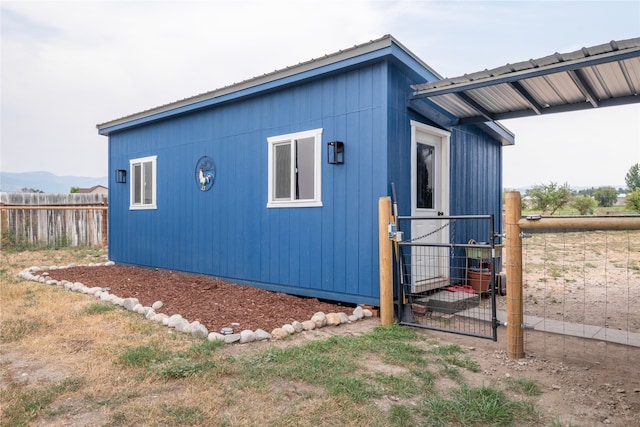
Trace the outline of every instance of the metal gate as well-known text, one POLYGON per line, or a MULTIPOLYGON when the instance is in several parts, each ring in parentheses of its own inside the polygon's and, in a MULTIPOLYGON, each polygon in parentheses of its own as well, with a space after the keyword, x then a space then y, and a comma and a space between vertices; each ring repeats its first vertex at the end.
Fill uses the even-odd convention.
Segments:
POLYGON ((506 278, 501 272, 501 244, 497 244, 498 236, 494 232, 494 215, 478 215, 474 216, 439 216, 433 217, 397 216, 395 226, 389 231, 394 244, 395 293, 398 317, 400 324, 490 339, 497 341, 496 295, 506 295, 506 278), (425 234, 405 238, 405 234, 398 230, 419 230, 416 221, 427 225, 421 228, 430 231, 425 234), (440 233, 437 239, 432 238, 436 233, 440 233))

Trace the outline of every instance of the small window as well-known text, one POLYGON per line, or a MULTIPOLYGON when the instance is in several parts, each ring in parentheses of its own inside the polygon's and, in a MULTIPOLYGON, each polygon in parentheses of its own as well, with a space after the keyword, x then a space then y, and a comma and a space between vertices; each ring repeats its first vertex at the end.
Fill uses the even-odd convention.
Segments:
POLYGON ((269 150, 268 159, 269 163, 268 170, 268 202, 267 207, 305 207, 322 206, 321 195, 321 151, 322 129, 314 130, 268 138, 269 150))
POLYGON ((142 158, 130 160, 130 173, 131 177, 130 198, 130 209, 156 209, 156 164, 157 156, 153 156, 142 158))

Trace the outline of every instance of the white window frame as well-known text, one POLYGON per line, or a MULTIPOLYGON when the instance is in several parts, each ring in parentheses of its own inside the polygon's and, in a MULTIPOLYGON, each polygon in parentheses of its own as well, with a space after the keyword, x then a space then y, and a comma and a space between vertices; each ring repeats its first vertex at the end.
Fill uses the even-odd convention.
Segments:
POLYGON ((157 156, 150 156, 141 158, 130 159, 129 163, 130 165, 129 169, 130 179, 130 209, 134 210, 157 209, 157 156), (152 172, 151 175, 151 203, 144 203, 144 169, 143 165, 146 163, 151 163, 152 172), (138 165, 142 166, 141 175, 141 182, 137 182, 135 181, 134 167, 138 165), (139 185, 140 187, 141 201, 137 204, 134 199, 135 191, 135 187, 139 185))
MULTIPOLYGON (((306 207, 322 207, 322 201, 321 179, 322 135, 323 128, 282 135, 267 138, 268 146, 268 197, 267 208, 306 207), (314 199, 298 199, 290 198, 286 200, 275 198, 275 147, 284 144, 290 144, 292 151, 296 150, 293 141, 307 138, 314 138, 314 199)), ((291 156, 291 167, 290 169, 292 174, 291 183, 292 188, 290 194, 295 194, 295 181, 294 177, 295 173, 295 153, 293 152, 291 156)))

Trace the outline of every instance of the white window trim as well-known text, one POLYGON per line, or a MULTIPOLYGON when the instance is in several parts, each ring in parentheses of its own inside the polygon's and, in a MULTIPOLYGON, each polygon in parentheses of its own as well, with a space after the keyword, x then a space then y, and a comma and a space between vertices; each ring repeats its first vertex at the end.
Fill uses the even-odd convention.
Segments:
POLYGON ((130 185, 130 210, 142 210, 157 209, 157 155, 142 158, 130 159, 129 163, 130 185), (142 164, 148 162, 152 162, 152 203, 148 204, 134 204, 134 181, 133 166, 137 164, 142 164))
POLYGON ((268 195, 267 208, 307 207, 322 207, 321 171, 322 160, 322 134, 323 128, 317 129, 271 137, 267 138, 268 146, 268 195), (298 139, 310 138, 314 137, 314 199, 296 200, 274 200, 274 179, 275 175, 274 166, 274 149, 275 145, 292 141, 298 139))

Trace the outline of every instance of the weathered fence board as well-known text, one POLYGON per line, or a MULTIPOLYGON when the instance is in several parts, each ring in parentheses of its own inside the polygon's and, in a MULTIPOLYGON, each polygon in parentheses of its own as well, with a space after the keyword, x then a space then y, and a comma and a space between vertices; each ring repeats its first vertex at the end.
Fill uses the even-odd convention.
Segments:
POLYGON ((60 194, 26 193, 0 193, 0 230, 2 234, 2 244, 6 246, 35 247, 96 246, 103 246, 107 244, 107 201, 103 194, 60 194))

